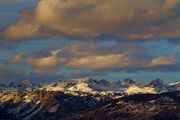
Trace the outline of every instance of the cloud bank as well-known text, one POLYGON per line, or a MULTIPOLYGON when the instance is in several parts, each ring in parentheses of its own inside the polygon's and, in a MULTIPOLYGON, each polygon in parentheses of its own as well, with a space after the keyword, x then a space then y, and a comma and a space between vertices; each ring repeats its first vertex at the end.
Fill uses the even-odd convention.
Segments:
POLYGON ((138 45, 122 44, 118 44, 113 46, 107 47, 100 45, 95 44, 89 45, 77 44, 73 44, 75 45, 70 45, 61 50, 50 50, 44 51, 44 55, 43 56, 42 51, 37 52, 30 55, 26 55, 24 58, 20 53, 17 53, 11 61, 11 64, 20 62, 20 60, 25 60, 27 64, 31 65, 32 66, 37 70, 48 70, 52 68, 53 69, 61 67, 79 68, 98 69, 116 69, 141 68, 145 68, 150 69, 148 68, 167 65, 174 65, 176 62, 176 55, 164 56, 153 57, 142 47, 138 45))
POLYGON ((47 81, 63 79, 72 78, 99 76, 107 76, 113 73, 119 73, 124 72, 129 74, 133 73, 137 74, 140 72, 149 72, 153 71, 160 72, 180 72, 180 67, 179 58, 176 53, 172 52, 166 55, 159 54, 155 56, 151 54, 148 50, 142 46, 138 44, 126 43, 117 44, 108 46, 100 44, 88 44, 78 43, 74 44, 68 45, 62 48, 57 49, 51 47, 42 49, 28 53, 16 52, 13 57, 9 57, 8 64, 0 64, 0 79, 3 80, 13 81, 26 79, 33 80, 47 81))
POLYGON ((107 36, 116 38, 121 39, 129 40, 146 39, 155 38, 159 37, 176 38, 180 36, 180 14, 180 0, 138 0, 138 2, 135 0, 112 0, 114 1, 106 0, 40 0, 35 7, 31 9, 27 9, 23 10, 21 14, 22 18, 14 24, 9 25, 5 28, 0 33, 3 38, 10 39, 17 39, 32 38, 46 36, 74 37, 91 38, 97 38, 103 36, 107 36))

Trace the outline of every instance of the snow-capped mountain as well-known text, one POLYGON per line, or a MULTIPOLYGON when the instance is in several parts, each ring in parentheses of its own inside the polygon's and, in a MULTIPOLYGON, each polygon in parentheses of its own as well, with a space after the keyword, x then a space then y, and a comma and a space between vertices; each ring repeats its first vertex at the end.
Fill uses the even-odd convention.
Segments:
POLYGON ((9 83, 8 88, 9 89, 13 90, 22 91, 22 92, 25 91, 32 91, 38 89, 38 85, 34 84, 33 85, 30 81, 26 80, 22 80, 22 81, 13 82, 9 83))
MULTIPOLYGON (((98 80, 90 78, 81 78, 77 79, 71 79, 66 81, 62 80, 56 83, 48 84, 44 86, 39 88, 40 90, 51 91, 62 91, 70 93, 71 92, 74 94, 73 92, 82 92, 91 94, 95 94, 107 93, 112 92, 110 93, 117 92, 121 93, 124 92, 125 94, 129 94, 148 93, 159 93, 172 91, 176 91, 180 89, 180 83, 176 83, 170 84, 165 83, 164 81, 160 79, 156 79, 151 81, 147 84, 141 85, 143 84, 138 84, 131 79, 129 78, 124 79, 123 81, 111 82, 108 81, 104 79, 98 80)), ((11 88, 15 88, 22 91, 23 90, 34 90, 34 88, 32 84, 30 82, 26 81, 21 81, 20 83, 16 83, 10 84, 11 88)))
MULTIPOLYGON (((153 80, 147 84, 141 85, 143 84, 138 84, 129 78, 122 81, 112 82, 104 79, 100 80, 89 78, 82 78, 78 79, 73 79, 66 81, 62 80, 56 83, 36 85, 31 83, 28 81, 13 82, 8 85, 0 84, 0 87, 4 88, 0 91, 0 109, 4 110, 7 114, 11 113, 13 117, 18 119, 25 120, 32 120, 36 119, 43 120, 46 118, 50 119, 55 117, 64 119, 65 115, 69 115, 86 110, 90 108, 95 108, 101 105, 105 105, 109 102, 111 105, 111 100, 115 100, 115 104, 121 98, 127 99, 129 95, 130 96, 134 95, 135 97, 139 95, 146 99, 154 99, 154 97, 150 98, 146 98, 150 95, 156 95, 161 97, 165 101, 166 98, 163 97, 163 93, 166 94, 166 92, 178 91, 180 87, 180 82, 168 84, 159 79, 153 80)), ((128 109, 130 104, 131 106, 131 101, 127 106, 126 102, 123 102, 128 109)), ((148 102, 146 105, 153 106, 151 102, 148 102)), ((116 106, 113 101, 113 106, 116 106)), ((104 106, 105 109, 109 106, 104 106)), ((173 101, 168 99, 169 102, 173 101)), ((141 106, 141 103, 137 104, 141 106)), ((71 120, 70 118, 66 120, 71 120)), ((159 102, 159 99, 156 101, 159 102)))
POLYGON ((103 79, 99 81, 95 80, 93 80, 86 83, 90 86, 90 87, 98 91, 116 91, 121 89, 122 88, 121 84, 120 84, 113 82, 109 82, 104 79, 103 79))
POLYGON ((179 91, 180 89, 180 82, 175 82, 177 83, 171 83, 169 84, 170 88, 174 90, 175 91, 179 91))
POLYGON ((166 92, 177 91, 179 90, 180 83, 176 83, 170 84, 165 83, 163 80, 159 79, 157 79, 150 81, 148 84, 142 85, 143 84, 139 85, 135 84, 135 83, 131 85, 126 89, 125 90, 124 92, 128 94, 133 94, 144 93, 142 94, 147 93, 152 93, 154 94, 166 92))
POLYGON ((67 89, 70 91, 77 91, 90 93, 94 93, 96 91, 89 87, 90 86, 86 83, 80 83, 78 84, 73 86, 67 89))
POLYGON ((64 116, 64 115, 72 113, 81 111, 97 105, 103 102, 103 100, 98 100, 92 96, 76 96, 71 94, 67 94, 63 92, 57 91, 28 91, 24 93, 23 93, 16 91, 3 91, 0 95, 0 107, 8 113, 10 113, 19 120, 44 120, 45 118, 49 118, 49 116, 64 116))
POLYGON ((157 93, 156 89, 153 87, 148 87, 146 86, 142 87, 134 84, 134 85, 129 86, 128 88, 123 91, 127 94, 138 94, 136 93, 140 94, 151 93, 155 93, 153 94, 157 93))
POLYGON ((98 80, 90 78, 81 78, 79 79, 72 79, 68 81, 60 81, 57 83, 51 84, 43 88, 44 89, 48 91, 62 91, 79 92, 83 92, 91 94, 113 93, 117 92, 127 94, 137 94, 142 93, 140 94, 150 93, 154 93, 152 94, 158 93, 174 91, 179 90, 180 87, 179 86, 180 84, 176 83, 170 85, 166 83, 160 79, 156 79, 151 81, 147 84, 138 84, 131 79, 129 78, 122 80, 124 81, 110 82, 104 79, 100 80, 98 80))
POLYGON ((154 80, 150 81, 152 82, 148 82, 150 83, 146 85, 149 87, 151 87, 156 89, 156 92, 167 92, 171 89, 169 89, 169 85, 162 80, 160 79, 156 79, 154 80))
POLYGON ((72 87, 78 84, 87 83, 87 82, 93 80, 90 78, 82 78, 78 79, 71 79, 67 81, 62 80, 56 83, 53 83, 45 86, 40 89, 43 89, 49 91, 60 91, 67 90, 72 87))
POLYGON ((129 86, 135 84, 135 83, 131 78, 128 78, 124 79, 121 83, 121 85, 129 86))
POLYGON ((6 84, 2 83, 0 83, 0 91, 4 90, 7 86, 6 84))
POLYGON ((7 89, 21 91, 32 91, 36 90, 55 91, 59 91, 71 93, 78 92, 82 92, 92 94, 111 93, 115 93, 119 92, 120 93, 124 92, 124 94, 129 94, 148 93, 160 93, 164 92, 175 91, 180 90, 180 81, 179 83, 175 83, 169 84, 166 83, 160 79, 156 79, 151 81, 147 84, 141 85, 143 84, 138 84, 131 79, 129 78, 124 79, 123 81, 119 81, 115 82, 111 81, 111 82, 104 79, 98 80, 90 78, 81 78, 79 79, 71 79, 66 81, 62 80, 56 83, 54 83, 43 85, 39 85, 33 84, 26 80, 17 82, 12 82, 8 85, 0 84, 0 89, 2 90, 7 89))
POLYGON ((99 80, 97 80, 90 78, 82 78, 78 79, 73 79, 66 81, 60 81, 57 83, 48 85, 45 87, 43 88, 46 89, 48 91, 53 91, 58 90, 56 91, 69 90, 77 90, 76 88, 83 89, 90 89, 94 91, 96 90, 97 91, 111 91, 116 89, 119 90, 121 85, 119 83, 119 87, 118 88, 118 84, 115 84, 107 81, 103 79, 98 81, 99 80))

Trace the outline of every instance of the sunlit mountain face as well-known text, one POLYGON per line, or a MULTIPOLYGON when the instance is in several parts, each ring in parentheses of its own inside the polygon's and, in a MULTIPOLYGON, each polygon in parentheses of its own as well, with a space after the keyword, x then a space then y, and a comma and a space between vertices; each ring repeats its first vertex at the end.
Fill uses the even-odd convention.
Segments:
MULTIPOLYGON (((0 99, 0 118, 5 119, 16 119, 31 120, 61 119, 65 120, 78 119, 92 119, 93 113, 102 107, 104 111, 93 119, 105 119, 100 114, 107 114, 106 118, 113 119, 152 119, 166 119, 161 116, 167 114, 166 107, 175 111, 179 110, 179 104, 177 101, 180 88, 180 11, 180 0, 103 0, 0 0, 0 99), (149 97, 145 101, 146 104, 138 109, 149 106, 157 106, 154 108, 148 108, 149 112, 147 118, 143 118, 142 114, 146 114, 141 109, 134 118, 134 109, 132 106, 139 106, 143 101, 136 102, 132 96, 139 97, 139 94, 144 94, 140 97, 149 97), (105 111, 111 109, 115 109, 113 105, 119 103, 116 101, 120 101, 123 107, 131 106, 131 110, 116 108, 121 112, 116 114, 117 111, 112 111, 113 115, 105 111), (167 106, 164 108, 158 104, 162 102, 167 106), (132 98, 133 104, 126 100, 126 96, 128 100, 132 98), (114 104, 110 107, 105 106, 112 103, 114 104), (29 96, 33 96, 30 100, 29 96), (129 113, 124 111, 132 111, 129 113)), ((169 119, 173 115, 173 120, 180 119, 180 115, 177 111, 177 114, 170 114, 169 119)))

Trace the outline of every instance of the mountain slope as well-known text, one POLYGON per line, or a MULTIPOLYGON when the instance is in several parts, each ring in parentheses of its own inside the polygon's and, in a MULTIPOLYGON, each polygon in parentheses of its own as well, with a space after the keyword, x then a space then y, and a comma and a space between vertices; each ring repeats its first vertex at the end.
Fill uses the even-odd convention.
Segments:
POLYGON ((7 113, 7 112, 0 108, 0 120, 19 120, 11 114, 7 113))
POLYGON ((97 104, 101 104, 106 101, 104 98, 99 100, 94 97, 96 96, 88 95, 89 94, 84 95, 80 93, 79 94, 78 96, 58 91, 44 91, 40 90, 42 91, 35 91, 22 93, 17 91, 4 91, 4 92, 0 94, 0 107, 8 113, 10 113, 19 119, 24 120, 30 120, 37 119, 42 120, 51 116, 57 116, 61 117, 67 114, 81 111, 97 105, 97 104))
POLYGON ((128 94, 134 94, 145 93, 143 94, 148 93, 155 93, 153 94, 157 93, 156 89, 152 87, 141 87, 136 85, 132 85, 128 87, 128 88, 123 91, 124 92, 128 94))
MULTIPOLYGON (((107 104, 91 109, 75 114, 68 115, 67 117, 63 118, 57 118, 55 119, 58 120, 107 120, 134 120, 179 120, 180 118, 180 92, 170 92, 172 93, 152 94, 139 94, 121 98, 109 101, 107 104)), ((56 118, 52 118, 47 120, 52 120, 56 118)))
POLYGON ((83 92, 92 93, 96 91, 94 90, 87 85, 89 84, 84 83, 80 83, 76 85, 67 89, 70 91, 79 91, 83 92))
POLYGON ((175 82, 177 83, 172 83, 168 85, 170 86, 172 90, 176 91, 180 90, 180 82, 175 82))
POLYGON ((0 118, 4 116, 9 120, 9 116, 13 116, 13 118, 17 118, 21 120, 52 120, 58 119, 67 120, 100 120, 104 118, 115 120, 121 119, 134 120, 140 120, 137 118, 141 118, 147 120, 152 120, 163 117, 161 118, 164 120, 163 116, 167 115, 168 120, 171 118, 175 119, 179 119, 180 114, 176 111, 179 111, 180 92, 171 92, 174 91, 178 91, 180 86, 179 83, 166 84, 166 83, 159 79, 153 80, 149 84, 145 85, 135 83, 132 79, 126 79, 123 81, 113 82, 107 81, 104 79, 98 81, 94 79, 88 78, 82 78, 80 79, 72 79, 68 81, 58 81, 60 82, 44 85, 39 85, 33 84, 27 81, 23 81, 11 83, 7 86, 2 85, 2 89, 0 93, 0 111, 2 115, 0 118), (169 109, 170 113, 167 113, 169 109))
POLYGON ((8 88, 8 89, 15 90, 23 92, 24 91, 32 91, 38 89, 36 85, 31 83, 31 82, 27 80, 23 80, 21 81, 13 82, 9 83, 8 88))

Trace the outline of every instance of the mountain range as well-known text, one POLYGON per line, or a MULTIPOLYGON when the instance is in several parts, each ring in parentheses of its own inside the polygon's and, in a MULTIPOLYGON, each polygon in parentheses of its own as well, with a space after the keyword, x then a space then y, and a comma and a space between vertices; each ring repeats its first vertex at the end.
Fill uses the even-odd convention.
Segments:
MULTIPOLYGON (((175 111, 180 110, 179 98, 180 94, 180 82, 167 84, 160 79, 153 80, 146 84, 135 83, 132 79, 128 78, 122 81, 111 82, 104 79, 100 80, 96 80, 91 78, 82 78, 80 79, 71 79, 67 81, 62 80, 56 83, 46 84, 35 84, 30 82, 26 80, 18 82, 12 82, 7 85, 3 84, 0 84, 0 112, 1 114, 0 119, 4 119, 11 120, 12 118, 16 120, 70 120, 103 120, 107 117, 108 119, 115 120, 123 119, 128 120, 137 120, 143 118, 148 120, 158 118, 158 116, 162 116, 166 113, 168 109, 175 111), (147 115, 143 117, 143 114, 147 114, 147 115), (4 118, 1 116, 7 116, 4 118), (92 116, 96 116, 93 119, 92 116), (95 114, 98 112, 100 114, 95 114)), ((176 112, 173 118, 178 117, 176 118, 180 119, 180 112, 176 112)))

